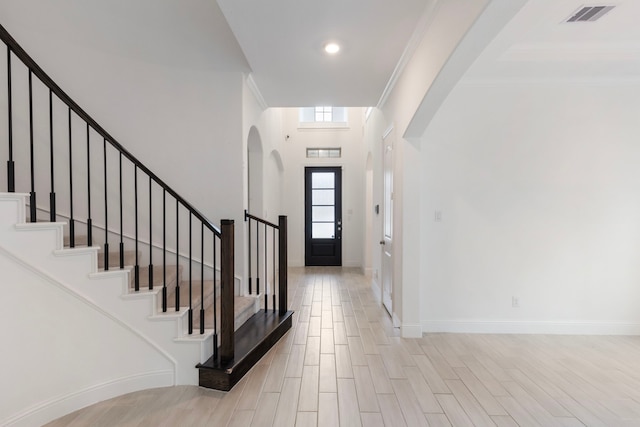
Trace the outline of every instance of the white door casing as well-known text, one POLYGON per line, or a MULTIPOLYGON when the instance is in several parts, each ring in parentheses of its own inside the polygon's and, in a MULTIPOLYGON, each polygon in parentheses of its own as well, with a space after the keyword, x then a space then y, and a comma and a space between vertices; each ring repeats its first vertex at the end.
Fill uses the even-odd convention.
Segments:
POLYGON ((393 312, 392 304, 393 296, 393 130, 392 128, 383 135, 382 151, 383 149, 383 203, 382 210, 383 214, 381 247, 382 253, 381 272, 382 284, 381 288, 383 305, 391 315, 393 312))

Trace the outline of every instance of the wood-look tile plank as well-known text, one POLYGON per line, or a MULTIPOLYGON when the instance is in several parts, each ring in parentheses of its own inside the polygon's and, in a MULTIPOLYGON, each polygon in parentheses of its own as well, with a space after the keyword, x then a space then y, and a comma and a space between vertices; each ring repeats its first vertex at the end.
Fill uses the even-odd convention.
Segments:
POLYGON ((300 412, 313 412, 318 411, 318 395, 319 373, 319 366, 311 366, 304 366, 299 398, 297 410, 300 412))
MULTIPOLYGON (((486 425, 491 426, 493 422, 489 415, 461 380, 446 380, 447 385, 460 405, 475 425, 486 425)), ((507 412, 503 410, 505 416, 507 412)))
POLYGON ((367 355, 367 363, 369 368, 376 393, 393 393, 393 389, 381 356, 379 355, 367 355))
POLYGON ((525 390, 520 385, 514 381, 504 382, 503 385, 520 406, 524 407, 536 420, 540 424, 546 427, 558 426, 560 425, 550 413, 525 390))
POLYGON ((519 370, 515 369, 508 370, 508 372, 515 382, 516 382, 542 406, 548 412, 555 417, 572 417, 571 413, 567 411, 564 407, 552 398, 533 381, 519 370))
POLYGON ((340 425, 357 427, 362 425, 361 423, 360 412, 355 383, 354 379, 344 378, 340 378, 337 380, 338 394, 338 403, 339 409, 340 425))
POLYGON ((363 348, 361 339, 358 335, 358 337, 348 337, 348 346, 351 358, 351 362, 353 366, 360 365, 366 365, 367 362, 363 348))
POLYGON ((306 345, 300 345, 294 344, 289 355, 286 368, 285 377, 301 377, 304 363, 305 349, 306 345))
POLYGON ((333 330, 334 336, 334 344, 337 345, 347 345, 348 343, 346 331, 344 322, 334 322, 334 326, 333 330))
POLYGON ((353 371, 359 406, 361 412, 378 412, 380 411, 372 378, 368 366, 354 366, 353 371))
POLYGON ((585 424, 584 424, 577 419, 575 418, 560 417, 556 419, 559 422, 561 426, 566 427, 585 427, 585 424))
POLYGON ((307 342, 304 360, 304 365, 319 365, 320 355, 321 338, 319 336, 315 337, 316 336, 310 336, 307 338, 307 342))
POLYGON ((281 390, 285 375, 290 354, 282 353, 275 354, 275 356, 269 368, 269 370, 263 386, 263 392, 280 392, 281 390))
MULTIPOLYGON (((488 415, 493 415, 504 416, 508 415, 504 408, 501 406, 495 398, 478 378, 474 376, 472 372, 467 368, 453 368, 456 373, 464 384, 470 391, 484 409, 488 415)), ((451 385, 446 381, 447 385, 451 385)))
POLYGON ((314 295, 314 300, 311 305, 311 317, 320 317, 322 314, 322 308, 321 295, 318 299, 314 295))
POLYGON ((254 410, 241 410, 235 412, 233 417, 227 425, 229 427, 250 427, 254 416, 254 410))
POLYGON ((455 397, 449 394, 438 394, 436 396, 438 401, 448 418, 455 427, 471 427, 475 425, 469 418, 455 397))
POLYGON ((384 421, 380 413, 368 412, 361 412, 361 419, 363 427, 384 427, 384 421))
POLYGON ((430 427, 452 427, 450 422, 446 415, 442 413, 443 414, 433 413, 426 413, 425 416, 428 422, 430 427))
POLYGON ((256 406, 270 367, 271 366, 257 365, 256 364, 245 378, 247 381, 242 395, 238 402, 237 409, 240 410, 247 409, 254 410, 256 406))
POLYGON ((493 421, 496 425, 498 427, 519 427, 518 423, 515 422, 511 416, 491 416, 491 417, 493 421))
POLYGON ((507 411, 516 423, 521 426, 529 426, 536 427, 542 425, 530 414, 512 397, 497 397, 499 402, 507 411))
POLYGON ((337 393, 320 393, 318 397, 318 426, 339 426, 340 422, 338 404, 338 398, 337 393))
POLYGON ((389 378, 394 379, 402 379, 406 378, 401 358, 398 353, 397 349, 391 345, 379 345, 379 352, 381 355, 389 378))
POLYGON ((404 367, 404 370, 422 410, 425 413, 443 413, 442 409, 437 401, 435 396, 422 375, 418 367, 404 367))
POLYGON ((319 337, 321 333, 321 317, 315 317, 311 316, 309 321, 308 336, 309 337, 319 337))
POLYGON ((306 344, 306 342, 308 335, 309 326, 309 322, 299 322, 296 327, 296 331, 294 337, 294 344, 302 345, 306 344))
POLYGON ((337 385, 336 378, 337 380, 336 367, 335 354, 321 354, 320 357, 319 386, 319 392, 337 392, 337 385))
POLYGON ((429 426, 419 404, 409 381, 405 379, 391 379, 392 385, 406 423, 410 426, 429 426))
POLYGON ((356 321, 355 317, 351 316, 347 316, 345 315, 344 319, 344 323, 346 331, 347 336, 359 336, 359 331, 358 324, 356 321))
POLYGON ((332 309, 333 321, 334 322, 344 322, 344 316, 342 307, 339 300, 338 301, 334 301, 332 309))
POLYGON ((253 427, 270 427, 274 425, 274 419, 277 408, 280 393, 273 393, 269 392, 267 393, 262 393, 253 417, 251 425, 253 427))
POLYGON ((359 330, 362 343, 363 351, 366 354, 379 354, 377 345, 374 339, 371 329, 367 328, 359 330))
POLYGON ((407 427, 407 423, 405 422, 403 414, 395 394, 377 394, 378 400, 381 409, 381 413, 386 427, 407 427))
POLYGON ((333 329, 333 317, 330 303, 329 305, 329 309, 326 309, 322 311, 321 318, 321 328, 324 329, 333 329))
POLYGON ((334 353, 334 335, 332 329, 321 329, 321 342, 320 353, 334 353))
POLYGON ((353 378, 353 373, 351 360, 348 346, 344 345, 336 345, 335 348, 336 366, 336 370, 337 378, 353 378))
POLYGON ((423 345, 422 348, 424 352, 428 357, 431 361, 439 376, 443 379, 459 379, 459 378, 447 361, 440 353, 436 347, 434 346, 423 345))
POLYGON ((470 356, 461 358, 464 362, 466 366, 471 372, 493 396, 509 396, 508 392, 503 387, 479 361, 473 356, 470 356))
POLYGON ((318 416, 317 412, 298 412, 296 418, 295 427, 317 427, 318 416))
POLYGON ((450 391, 443 380, 438 373, 428 357, 425 355, 414 355, 413 358, 417 366, 420 370, 430 388, 435 394, 442 393, 450 393, 450 391))
POLYGON ((285 427, 288 426, 294 426, 296 422, 297 409, 298 405, 299 395, 301 387, 301 378, 285 378, 275 414, 273 425, 285 427))

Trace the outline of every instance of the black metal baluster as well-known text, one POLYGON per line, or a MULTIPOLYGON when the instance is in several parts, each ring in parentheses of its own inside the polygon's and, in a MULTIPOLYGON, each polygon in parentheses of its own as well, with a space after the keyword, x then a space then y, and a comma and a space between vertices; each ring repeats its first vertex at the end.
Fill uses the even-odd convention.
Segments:
POLYGON ((32 80, 32 71, 29 70, 28 78, 29 108, 29 121, 30 143, 30 179, 31 183, 30 200, 30 222, 36 222, 36 204, 35 181, 34 146, 33 111, 33 103, 32 80))
POLYGON ((123 197, 122 162, 122 152, 120 152, 119 159, 119 198, 120 220, 120 234, 119 253, 120 269, 124 269, 124 253, 123 230, 123 197))
POLYGON ((259 295, 260 291, 260 270, 259 241, 259 221, 255 221, 256 223, 256 294, 259 295))
POLYGON ((190 211, 189 216, 189 301, 188 324, 188 329, 190 336, 193 332, 193 318, 192 295, 192 215, 190 211))
POLYGON ((109 251, 108 236, 109 232, 108 225, 108 196, 107 163, 107 143, 106 138, 103 138, 103 149, 104 171, 104 188, 105 224, 105 232, 104 255, 104 267, 105 271, 109 271, 109 251))
POLYGON ((201 298, 200 319, 200 334, 204 334, 205 324, 204 298, 204 224, 205 223, 201 222, 201 272, 200 276, 201 284, 201 298))
POLYGON ((149 175, 149 290, 153 290, 153 278, 154 280, 153 273, 153 253, 152 230, 152 179, 149 175))
POLYGON ((276 229, 275 226, 272 230, 272 304, 274 314, 276 309, 276 267, 275 269, 276 263, 276 252, 275 250, 276 246, 275 241, 276 243, 276 229))
POLYGON ((215 233, 213 233, 213 298, 213 330, 214 328, 213 337, 213 359, 214 361, 218 359, 218 341, 217 318, 217 267, 216 244, 217 239, 215 233))
POLYGON ((176 198, 176 257, 175 286, 175 311, 179 311, 180 307, 180 291, 179 274, 178 276, 179 268, 179 202, 176 198))
POLYGON ((138 183, 137 174, 138 167, 134 164, 134 199, 135 233, 135 252, 134 283, 135 292, 139 291, 140 283, 139 270, 138 247, 139 238, 138 231, 138 183))
POLYGON ((248 213, 245 209, 245 220, 248 221, 248 273, 249 271, 248 285, 249 295, 253 294, 252 293, 252 272, 251 243, 251 218, 248 218, 248 213))
POLYGON ((163 188, 163 279, 162 298, 162 302, 163 312, 167 312, 167 292, 166 281, 167 283, 166 276, 166 189, 163 188))
POLYGON ((268 267, 267 250, 268 242, 267 225, 265 222, 264 227, 264 274, 265 272, 264 279, 264 292, 265 310, 265 314, 267 313, 268 309, 268 267))
POLYGON ((70 194, 69 198, 70 208, 70 218, 69 222, 70 238, 70 246, 71 248, 75 247, 75 224, 73 206, 73 170, 72 163, 73 159, 72 146, 72 124, 71 109, 69 106, 68 111, 68 120, 69 142, 69 174, 70 194))
POLYGON ((7 44, 7 73, 8 95, 8 141, 9 155, 7 165, 8 192, 15 192, 15 165, 13 159, 13 138, 12 115, 12 83, 11 60, 11 49, 7 44))
POLYGON ((49 91, 49 106, 50 148, 50 185, 51 189, 50 194, 50 221, 55 222, 57 218, 56 211, 56 199, 54 181, 54 155, 53 122, 53 94, 51 88, 49 91))
POLYGON ((90 163, 90 127, 88 122, 86 127, 87 141, 87 202, 88 210, 87 227, 87 231, 88 247, 92 246, 92 229, 91 206, 91 191, 90 170, 91 172, 90 163))

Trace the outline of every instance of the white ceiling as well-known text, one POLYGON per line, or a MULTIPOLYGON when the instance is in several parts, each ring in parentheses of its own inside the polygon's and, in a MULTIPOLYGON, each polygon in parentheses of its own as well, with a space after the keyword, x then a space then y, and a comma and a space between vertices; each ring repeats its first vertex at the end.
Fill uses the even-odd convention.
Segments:
MULTIPOLYGON (((33 0, 22 2, 0 3, 3 21, 19 23, 20 29, 117 55, 126 55, 141 61, 208 71, 241 71, 250 74, 269 107, 291 107, 325 105, 348 106, 376 106, 414 33, 427 22, 437 0, 324 0, 320 1, 284 0, 177 0, 56 0, 33 0), (327 40, 337 40, 343 44, 343 51, 338 56, 328 56, 320 50, 327 40)), ((583 4, 595 5, 594 0, 529 0, 487 46, 467 71, 462 80, 466 82, 509 81, 544 81, 575 82, 583 80, 640 82, 640 0, 606 0, 601 3, 617 5, 614 9, 595 23, 562 23, 583 4)))
POLYGON ((640 0, 617 0, 597 2, 580 0, 530 0, 487 47, 467 72, 463 80, 469 83, 490 81, 499 82, 556 82, 560 83, 603 82, 614 83, 634 81, 640 83, 640 26, 637 21, 640 16, 640 0), (596 22, 564 23, 574 12, 585 4, 590 5, 615 5, 615 8, 596 22))
POLYGON ((255 82, 267 105, 271 107, 292 107, 326 105, 353 106, 372 106, 377 104, 422 16, 434 0, 332 0, 312 1, 290 0, 218 0, 219 5, 248 62, 255 82), (332 39, 342 44, 342 50, 337 56, 328 56, 322 52, 323 45, 332 39))

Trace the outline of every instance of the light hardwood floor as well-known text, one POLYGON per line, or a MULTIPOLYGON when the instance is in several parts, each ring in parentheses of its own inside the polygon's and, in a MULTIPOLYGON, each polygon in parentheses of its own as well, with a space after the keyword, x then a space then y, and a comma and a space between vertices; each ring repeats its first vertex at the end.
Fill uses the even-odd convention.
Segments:
POLYGON ((425 334, 421 339, 402 339, 371 291, 370 283, 354 269, 326 268, 292 269, 290 276, 290 303, 295 312, 292 330, 259 362, 231 392, 225 393, 189 386, 156 389, 133 393, 93 405, 48 424, 52 427, 65 426, 407 426, 640 426, 640 337, 452 334, 425 334))

